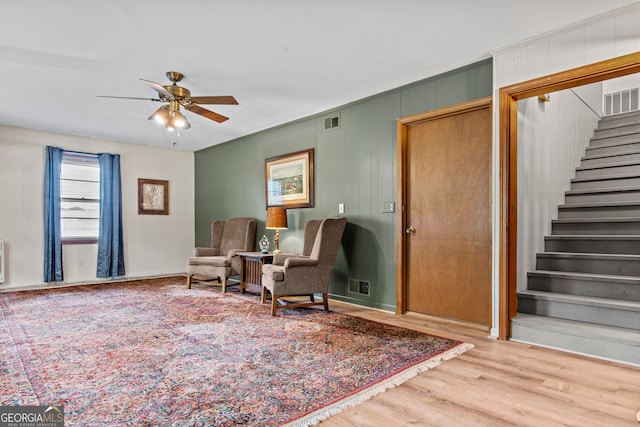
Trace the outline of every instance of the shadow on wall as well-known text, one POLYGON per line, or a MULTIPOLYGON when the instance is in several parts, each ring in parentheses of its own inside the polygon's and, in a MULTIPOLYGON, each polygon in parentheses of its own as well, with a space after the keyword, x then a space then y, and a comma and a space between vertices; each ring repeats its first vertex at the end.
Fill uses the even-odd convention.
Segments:
POLYGON ((368 229, 352 222, 347 222, 343 236, 341 247, 337 255, 332 276, 331 293, 357 299, 366 300, 373 298, 376 288, 379 260, 381 251, 376 236, 368 229), (354 292, 354 289, 350 289, 350 284, 354 281, 368 283, 367 292, 354 292))

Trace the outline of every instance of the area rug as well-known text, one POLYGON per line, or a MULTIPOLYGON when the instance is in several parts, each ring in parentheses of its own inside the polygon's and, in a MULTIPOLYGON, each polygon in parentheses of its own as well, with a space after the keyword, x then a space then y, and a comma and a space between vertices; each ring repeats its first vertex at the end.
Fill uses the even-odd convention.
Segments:
POLYGON ((48 290, 0 293, 0 405, 64 405, 65 426, 257 426, 310 425, 398 384, 470 348, 468 344, 337 313, 313 309, 286 309, 271 317, 269 305, 261 305, 259 296, 235 291, 222 294, 218 288, 198 285, 186 290, 184 278, 175 277, 98 285, 86 285, 48 290))

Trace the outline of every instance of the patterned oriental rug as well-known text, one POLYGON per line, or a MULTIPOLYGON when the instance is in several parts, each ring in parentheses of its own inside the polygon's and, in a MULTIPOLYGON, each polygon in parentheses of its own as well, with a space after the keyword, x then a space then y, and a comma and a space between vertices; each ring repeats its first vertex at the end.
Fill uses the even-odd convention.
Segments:
POLYGON ((64 405, 65 426, 249 426, 310 425, 398 384, 472 347, 468 344, 336 313, 312 309, 292 309, 280 311, 276 317, 271 317, 269 305, 261 305, 259 296, 236 292, 221 293, 219 289, 202 285, 186 290, 184 278, 175 277, 96 285, 85 285, 47 290, 0 293, 0 405, 64 405))

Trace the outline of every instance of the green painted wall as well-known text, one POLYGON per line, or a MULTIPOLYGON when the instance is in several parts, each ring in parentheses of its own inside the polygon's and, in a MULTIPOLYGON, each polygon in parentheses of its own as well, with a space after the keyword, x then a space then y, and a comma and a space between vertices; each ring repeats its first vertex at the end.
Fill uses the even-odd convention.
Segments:
POLYGON ((288 210, 289 229, 280 232, 281 250, 297 253, 302 250, 302 230, 306 220, 338 215, 338 203, 344 203, 348 224, 334 270, 330 290, 333 298, 373 307, 396 311, 396 213, 383 213, 383 202, 396 202, 396 119, 491 95, 492 91, 492 65, 490 59, 473 65, 368 98, 336 109, 202 150, 195 153, 195 229, 197 246, 209 245, 209 229, 211 220, 240 216, 249 216, 258 219, 257 239, 264 234, 271 240, 274 232, 263 228, 266 217, 264 160, 270 157, 314 147, 315 165, 315 208, 288 210), (370 282, 369 296, 347 292, 349 278, 370 282), (324 131, 323 118, 338 113, 342 116, 340 128, 324 131))

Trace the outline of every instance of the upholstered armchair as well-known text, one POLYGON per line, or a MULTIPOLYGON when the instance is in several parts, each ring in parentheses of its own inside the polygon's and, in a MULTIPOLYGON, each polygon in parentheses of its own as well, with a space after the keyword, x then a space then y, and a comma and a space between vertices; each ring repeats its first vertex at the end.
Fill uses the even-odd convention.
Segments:
POLYGON ((307 245, 303 249, 303 255, 279 254, 274 255, 273 264, 265 264, 262 268, 262 281, 263 287, 262 302, 266 304, 267 296, 267 289, 271 294, 271 314, 275 317, 277 309, 285 307, 289 308, 304 307, 316 305, 323 305, 325 310, 328 310, 328 292, 330 277, 346 224, 346 218, 328 218, 321 221, 315 234, 313 228, 318 224, 310 224, 309 229, 305 226, 305 238, 315 236, 310 251, 307 245), (294 296, 310 296, 310 302, 303 302, 287 303, 283 305, 278 304, 278 299, 294 296), (315 302, 314 294, 322 294, 322 302, 315 302), (308 255, 304 255, 305 249, 309 251, 308 255))
POLYGON ((240 259, 237 252, 255 251, 256 227, 256 220, 252 218, 232 218, 230 219, 213 221, 211 225, 211 247, 194 247, 194 256, 189 258, 187 269, 187 288, 191 288, 192 278, 196 276, 213 277, 221 284, 222 292, 226 292, 227 278, 240 274, 240 259))

